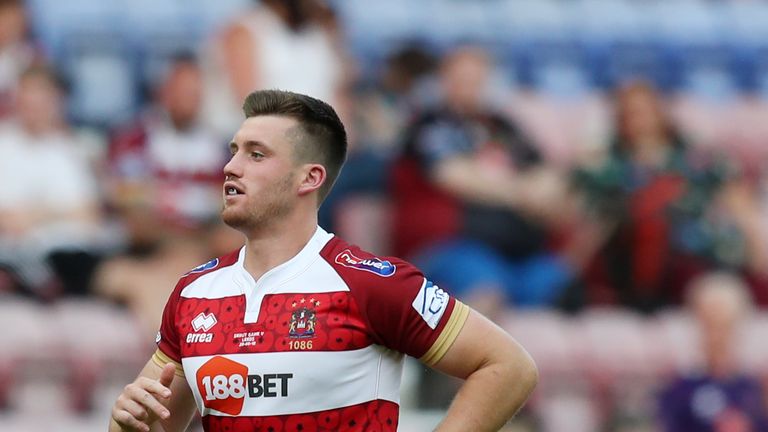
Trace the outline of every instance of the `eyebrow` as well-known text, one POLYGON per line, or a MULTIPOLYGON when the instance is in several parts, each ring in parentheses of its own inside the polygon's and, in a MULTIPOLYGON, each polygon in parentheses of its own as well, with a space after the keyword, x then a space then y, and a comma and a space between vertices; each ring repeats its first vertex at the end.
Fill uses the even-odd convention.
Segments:
MULTIPOLYGON (((269 150, 269 147, 262 142, 254 140, 248 140, 243 143, 243 147, 246 148, 250 148, 257 147, 269 150)), ((240 146, 234 141, 229 142, 229 148, 232 149, 236 149, 240 146)))

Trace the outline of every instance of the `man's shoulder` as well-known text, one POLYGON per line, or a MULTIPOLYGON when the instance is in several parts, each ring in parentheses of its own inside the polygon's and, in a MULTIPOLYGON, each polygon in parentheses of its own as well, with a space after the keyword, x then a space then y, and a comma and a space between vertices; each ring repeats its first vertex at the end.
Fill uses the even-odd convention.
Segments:
POLYGON ((321 252, 323 259, 346 281, 350 288, 363 287, 373 284, 379 285, 383 283, 395 283, 411 275, 415 272, 420 274, 417 268, 410 263, 398 257, 377 255, 345 241, 335 235, 326 245, 321 252))

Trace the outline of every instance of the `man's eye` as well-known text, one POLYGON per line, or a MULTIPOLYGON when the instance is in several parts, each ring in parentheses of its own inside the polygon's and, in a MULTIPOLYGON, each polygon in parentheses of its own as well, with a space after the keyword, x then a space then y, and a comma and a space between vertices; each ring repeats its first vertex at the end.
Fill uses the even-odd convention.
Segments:
POLYGON ((252 152, 250 156, 256 159, 260 159, 264 157, 264 154, 260 152, 252 152))

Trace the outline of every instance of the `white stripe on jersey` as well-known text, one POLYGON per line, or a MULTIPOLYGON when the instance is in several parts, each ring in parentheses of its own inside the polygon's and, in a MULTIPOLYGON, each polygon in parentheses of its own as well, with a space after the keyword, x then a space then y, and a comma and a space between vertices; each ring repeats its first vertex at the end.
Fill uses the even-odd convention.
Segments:
MULTIPOLYGON (((328 352, 285 352, 250 354, 231 354, 216 356, 187 357, 182 360, 186 376, 202 416, 210 414, 226 416, 234 416, 205 406, 204 398, 220 397, 226 397, 228 391, 244 399, 242 409, 237 416, 269 416, 313 412, 334 409, 380 399, 399 403, 400 381, 403 363, 403 355, 378 345, 373 345, 359 350, 328 352), (247 390, 223 388, 221 383, 226 382, 225 388, 230 386, 230 377, 219 378, 218 390, 214 383, 215 377, 197 376, 199 368, 215 357, 224 357, 247 367, 247 374, 251 376, 273 374, 271 391, 277 396, 269 397, 251 397, 247 390), (338 376, 337 380, 329 381, 327 376, 338 376), (207 384, 200 386, 198 380, 204 380, 207 384), (316 370, 325 377, 317 376, 316 370), (287 396, 281 396, 284 389, 287 396), (320 390, 319 385, 325 386, 320 390)), ((246 376, 232 381, 239 385, 248 381, 246 376)))

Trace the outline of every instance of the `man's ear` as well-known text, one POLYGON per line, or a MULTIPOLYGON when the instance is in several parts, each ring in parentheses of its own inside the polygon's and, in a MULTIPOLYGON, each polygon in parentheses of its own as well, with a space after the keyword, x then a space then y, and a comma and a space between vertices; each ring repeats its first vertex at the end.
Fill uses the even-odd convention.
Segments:
POLYGON ((319 164, 305 164, 301 172, 302 177, 298 192, 300 196, 302 196, 313 192, 319 189, 325 183, 327 174, 324 166, 319 164))

